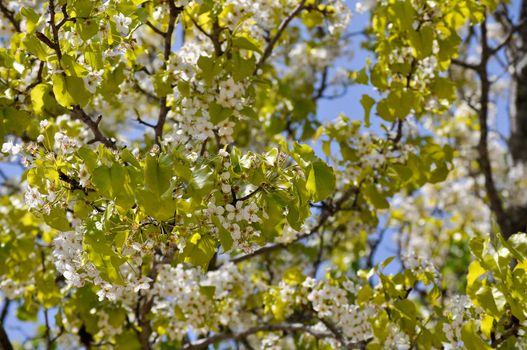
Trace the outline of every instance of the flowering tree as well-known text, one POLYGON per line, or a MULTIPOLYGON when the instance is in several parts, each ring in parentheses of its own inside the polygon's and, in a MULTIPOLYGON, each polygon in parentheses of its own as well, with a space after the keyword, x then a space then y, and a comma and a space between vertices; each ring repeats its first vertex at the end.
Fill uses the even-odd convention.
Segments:
POLYGON ((17 179, 2 172, 0 251, 0 348, 206 349, 210 347, 250 349, 454 349, 524 348, 527 310, 527 236, 521 232, 527 227, 527 106, 527 2, 509 4, 495 0, 386 0, 355 4, 356 11, 371 11, 371 21, 361 34, 373 58, 354 71, 337 66, 350 59, 350 7, 342 0, 82 0, 0 1, 0 131, 3 160, 22 164, 25 172, 17 179), (360 84, 375 88, 360 98, 364 111, 330 121, 319 119, 318 101, 337 98, 360 84), (14 342, 9 323, 16 319, 37 324, 36 333, 14 342), (493 126, 508 114, 511 119, 510 137, 493 126), (390 258, 379 263, 379 247, 384 244, 394 248, 390 258), (387 266, 401 265, 398 272, 387 274, 387 266), (512 108, 508 112, 501 102, 509 98, 512 108))

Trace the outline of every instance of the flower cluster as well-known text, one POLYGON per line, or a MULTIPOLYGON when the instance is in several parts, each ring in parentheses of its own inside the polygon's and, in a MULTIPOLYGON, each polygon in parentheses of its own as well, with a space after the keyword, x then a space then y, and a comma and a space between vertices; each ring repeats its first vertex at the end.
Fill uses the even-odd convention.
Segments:
POLYGON ((445 314, 451 322, 443 324, 443 331, 449 343, 447 344, 450 349, 464 349, 464 344, 461 335, 461 331, 466 320, 467 312, 467 308, 472 305, 469 298, 463 295, 457 295, 449 300, 445 314))
POLYGON ((222 206, 216 206, 214 203, 210 202, 206 210, 209 216, 215 216, 226 230, 229 231, 234 242, 235 247, 238 247, 246 251, 250 251, 252 249, 251 240, 260 235, 259 231, 254 229, 253 223, 261 222, 261 218, 258 214, 260 210, 255 202, 246 203, 243 201, 237 201, 235 205, 229 204, 222 206))
MULTIPOLYGON (((356 304, 350 304, 348 297, 349 291, 338 286, 331 285, 326 282, 318 282, 314 287, 307 297, 312 304, 314 310, 318 313, 319 317, 329 319, 339 326, 345 336, 355 342, 366 340, 372 336, 372 330, 369 318, 373 317, 375 313, 374 308, 368 305, 364 306, 360 306, 356 304)), ((354 290, 356 286, 349 286, 348 289, 354 290)))
POLYGON ((199 334, 203 334, 220 324, 233 328, 244 323, 240 313, 245 302, 246 291, 249 287, 245 278, 234 264, 223 264, 218 270, 204 273, 199 269, 187 267, 179 263, 175 268, 165 264, 161 267, 152 291, 153 294, 160 297, 154 306, 153 312, 157 317, 169 319, 169 334, 172 339, 180 339, 187 332, 189 327, 199 334))
POLYGON ((82 233, 77 231, 72 231, 68 232, 60 232, 54 239, 54 248, 53 255, 55 259, 55 264, 57 271, 61 273, 72 286, 79 287, 85 284, 82 276, 77 271, 83 266, 83 256, 82 233))

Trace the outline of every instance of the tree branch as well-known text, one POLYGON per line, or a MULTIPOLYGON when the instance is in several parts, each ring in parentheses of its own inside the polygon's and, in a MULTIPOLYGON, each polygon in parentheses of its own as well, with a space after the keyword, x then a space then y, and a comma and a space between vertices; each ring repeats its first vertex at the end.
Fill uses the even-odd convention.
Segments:
POLYGON ((339 329, 330 321, 326 319, 322 318, 320 319, 322 323, 328 328, 335 337, 341 344, 344 347, 348 349, 352 349, 351 345, 348 345, 346 340, 339 329))
POLYGON ((56 51, 57 49, 56 44, 44 34, 40 32, 36 32, 36 37, 47 46, 52 49, 56 51))
POLYGON ((341 209, 343 204, 353 195, 355 195, 353 206, 355 206, 357 202, 356 200, 360 192, 361 183, 358 187, 350 187, 333 206, 326 206, 319 218, 318 224, 308 232, 300 236, 288 243, 278 243, 262 247, 250 253, 238 256, 230 260, 232 263, 238 263, 260 255, 269 253, 277 250, 286 248, 293 244, 318 232, 328 220, 330 218, 341 209))
POLYGON ((237 199, 236 202, 240 201, 244 201, 251 198, 253 196, 260 192, 262 189, 262 187, 260 186, 257 188, 252 192, 242 197, 237 199))
POLYGON ((226 340, 238 340, 246 338, 247 336, 262 332, 273 332, 277 331, 294 332, 303 332, 308 333, 319 339, 334 337, 331 333, 318 332, 306 325, 299 323, 286 323, 284 324, 268 324, 252 327, 244 331, 238 333, 234 333, 229 331, 222 333, 216 334, 206 338, 198 340, 182 348, 185 350, 194 350, 207 349, 209 345, 211 345, 226 340))
POLYGON ((491 52, 488 45, 487 34, 486 17, 481 24, 481 42, 482 50, 481 61, 479 66, 478 73, 480 80, 480 107, 479 117, 480 129, 480 136, 478 144, 479 162, 480 167, 485 179, 485 187, 489 200, 492 211, 496 216, 497 221, 501 229, 503 235, 506 239, 512 234, 510 222, 497 189, 494 182, 488 147, 488 109, 490 89, 490 84, 487 69, 487 65, 491 52))
MULTIPOLYGON (((152 333, 152 327, 149 319, 150 313, 154 303, 154 295, 146 296, 146 298, 142 304, 138 306, 138 321, 140 328, 138 332, 138 336, 141 346, 143 350, 150 350, 151 348, 150 337, 152 333)), ((160 265, 169 264, 172 260, 176 251, 176 247, 170 247, 168 251, 164 256, 158 263, 154 262, 153 266, 148 275, 148 277, 152 280, 151 284, 151 288, 153 287, 158 275, 160 265)))
POLYGON ((5 322, 5 320, 9 312, 9 308, 11 303, 11 300, 6 298, 5 297, 4 304, 0 313, 0 324, 5 322))
POLYGON ((102 143, 107 147, 112 149, 116 149, 115 142, 106 137, 99 129, 99 125, 102 119, 102 116, 99 116, 96 121, 93 121, 89 115, 78 105, 74 105, 72 110, 71 110, 74 116, 88 126, 94 135, 94 140, 102 143))
POLYGON ((511 321, 506 329, 506 331, 500 337, 496 339, 492 339, 491 344, 492 348, 498 348, 499 345, 506 341, 509 337, 518 335, 518 333, 520 329, 520 323, 518 319, 516 317, 512 316, 511 321))
POLYGON ((159 29, 149 21, 147 21, 146 24, 149 27, 156 33, 164 37, 165 37, 166 33, 162 31, 159 29))
POLYGON ((514 36, 514 34, 518 32, 527 22, 527 19, 524 18, 515 26, 510 30, 507 36, 499 45, 494 48, 489 49, 489 56, 493 56, 494 55, 498 52, 504 47, 508 45, 514 36))
POLYGON ((477 72, 479 71, 480 67, 480 65, 473 64, 469 63, 456 59, 452 59, 451 62, 454 65, 467 69, 473 70, 477 72))
POLYGON ((319 235, 319 246, 316 259, 313 264, 313 278, 316 278, 319 269, 321 265, 323 260, 324 250, 325 246, 324 245, 324 232, 320 232, 319 235))
POLYGON ((21 32, 20 21, 18 21, 15 17, 15 13, 7 8, 7 7, 3 2, 3 0, 0 0, 0 11, 11 23, 17 32, 21 32))
POLYGON ((7 333, 5 329, 4 324, 3 322, 0 322, 0 348, 3 350, 13 350, 13 347, 10 341, 7 333))
POLYGON ((374 259, 380 245, 381 244, 388 229, 388 226, 381 228, 379 234, 378 233, 378 238, 371 242, 370 247, 370 251, 367 258, 367 267, 371 269, 374 265, 374 259))
POLYGON ((322 73, 320 85, 317 89, 315 94, 312 98, 313 102, 318 100, 324 96, 324 93, 327 88, 327 84, 329 69, 329 67, 324 67, 322 73))
POLYGON ((217 20, 216 18, 213 24, 213 33, 211 34, 206 31, 197 21, 193 16, 189 16, 189 17, 197 29, 203 34, 210 39, 214 47, 215 52, 216 56, 220 57, 223 53, 223 52, 221 48, 221 44, 219 40, 219 35, 221 31, 221 29, 217 20))
MULTIPOLYGON (((74 117, 78 118, 80 120, 90 128, 94 135, 94 141, 101 142, 107 147, 112 149, 116 149, 115 143, 103 135, 99 128, 99 126, 102 116, 99 116, 95 122, 79 105, 75 105, 71 111, 74 117)), ((58 60, 59 67, 61 67, 61 62, 62 54, 58 35, 59 29, 55 22, 55 0, 49 0, 49 9, 50 17, 49 24, 50 24, 53 37, 53 42, 42 33, 36 33, 40 40, 46 43, 46 41, 51 41, 46 44, 55 50, 58 60)), ((63 10, 65 13, 65 9, 63 6, 63 10)))
MULTIPOLYGON (((519 40, 514 40, 514 45, 509 46, 509 48, 515 47, 515 50, 508 50, 512 63, 510 67, 514 68, 512 76, 510 115, 510 133, 509 140, 510 152, 515 163, 527 163, 527 152, 524 151, 527 147, 527 47, 527 25, 517 26, 519 34, 519 40)), ((527 0, 522 0, 520 10, 520 19, 524 24, 527 20, 527 0)))
POLYGON ((60 46, 58 32, 59 28, 57 26, 55 22, 55 1, 53 0, 49 0, 49 9, 48 9, 50 16, 50 21, 49 21, 51 28, 55 49, 59 63, 59 67, 62 56, 62 54, 60 46))
POLYGON ((301 0, 297 7, 283 20, 279 26, 276 34, 270 41, 264 51, 260 59, 257 63, 254 72, 255 75, 258 70, 262 67, 265 62, 270 56, 276 44, 284 31, 297 14, 299 14, 304 8, 306 0, 301 0))
MULTIPOLYGON (((168 28, 166 33, 164 33, 164 54, 163 52, 164 62, 163 69, 166 70, 172 47, 172 39, 175 27, 175 23, 178 16, 183 11, 183 7, 176 7, 173 1, 172 0, 168 1, 170 9, 170 14, 168 28)), ((159 145, 163 135, 163 129, 169 109, 167 105, 167 96, 160 97, 160 107, 157 124, 156 124, 154 129, 155 133, 155 142, 159 145)))

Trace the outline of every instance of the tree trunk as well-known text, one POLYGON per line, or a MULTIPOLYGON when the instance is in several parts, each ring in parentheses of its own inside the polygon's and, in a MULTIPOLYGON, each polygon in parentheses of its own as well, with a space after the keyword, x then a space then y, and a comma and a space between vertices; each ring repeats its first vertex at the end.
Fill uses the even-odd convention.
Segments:
MULTIPOLYGON (((515 63, 511 93, 512 102, 511 105, 511 133, 509 143, 511 154, 516 163, 520 162, 527 163, 527 25, 523 25, 518 32, 520 39, 520 45, 518 50, 514 54, 513 58, 515 63)), ((527 0, 523 0, 521 4, 519 23, 524 23, 527 19, 527 0)))

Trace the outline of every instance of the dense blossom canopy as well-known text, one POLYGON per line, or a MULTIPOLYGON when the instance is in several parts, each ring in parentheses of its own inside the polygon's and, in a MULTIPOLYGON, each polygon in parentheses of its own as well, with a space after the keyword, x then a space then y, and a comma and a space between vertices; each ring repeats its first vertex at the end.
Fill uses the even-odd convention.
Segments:
POLYGON ((206 349, 210 347, 248 349, 514 349, 527 347, 527 235, 521 233, 527 227, 527 63, 527 4, 494 0, 384 0, 353 3, 337 0, 0 0, 0 131, 2 160, 22 165, 21 177, 1 171, 0 224, 0 349, 21 348, 70 349, 206 349), (363 109, 353 115, 327 116, 319 101, 356 97, 363 109), (511 98, 511 131, 502 137, 494 121, 506 119, 505 99, 511 98), (371 19, 359 34, 348 29, 355 13, 368 12, 371 19), (12 327, 23 321, 39 325, 32 334, 17 337, 12 327), (370 57, 349 70, 357 40, 370 57), (368 93, 347 94, 361 86, 368 93))

